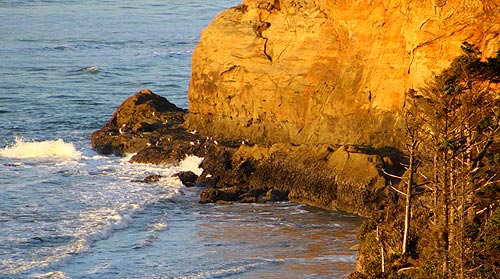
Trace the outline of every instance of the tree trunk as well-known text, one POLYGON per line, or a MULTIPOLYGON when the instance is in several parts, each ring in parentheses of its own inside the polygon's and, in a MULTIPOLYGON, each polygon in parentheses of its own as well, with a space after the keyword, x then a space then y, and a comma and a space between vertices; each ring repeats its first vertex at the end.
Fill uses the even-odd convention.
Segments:
POLYGON ((403 234, 402 253, 404 255, 406 255, 408 251, 408 238, 411 218, 411 214, 412 192, 412 188, 414 184, 415 162, 415 152, 417 141, 413 138, 412 144, 410 148, 410 154, 409 168, 410 172, 408 178, 406 187, 405 200, 405 213, 404 230, 403 234))

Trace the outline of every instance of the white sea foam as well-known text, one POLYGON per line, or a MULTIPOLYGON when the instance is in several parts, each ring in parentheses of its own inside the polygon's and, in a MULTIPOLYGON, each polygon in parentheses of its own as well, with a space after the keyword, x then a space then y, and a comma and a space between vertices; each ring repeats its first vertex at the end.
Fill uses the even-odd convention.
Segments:
POLYGON ((148 227, 148 231, 155 232, 163 231, 167 229, 168 225, 166 218, 160 218, 156 223, 152 224, 148 227))
POLYGON ((61 139, 56 140, 38 141, 25 141, 21 138, 16 138, 15 143, 0 150, 0 156, 10 158, 24 159, 25 158, 44 159, 51 158, 58 159, 56 158, 65 159, 76 159, 81 156, 81 152, 78 151, 72 143, 65 142, 61 139))
MULTIPOLYGON (((31 211, 37 212, 41 209, 48 216, 53 216, 53 212, 47 209, 52 206, 57 208, 57 199, 78 200, 81 207, 72 208, 69 204, 57 224, 57 229, 52 233, 72 237, 65 245, 61 243, 47 248, 43 256, 36 256, 30 259, 14 258, 0 259, 0 266, 5 266, 0 271, 0 276, 10 274, 19 274, 25 272, 38 272, 47 278, 61 274, 55 273, 43 273, 49 268, 57 268, 64 264, 76 254, 80 254, 89 250, 94 243, 109 238, 114 232, 128 227, 137 215, 142 213, 151 204, 180 195, 183 187, 180 183, 170 183, 170 175, 179 170, 177 166, 163 166, 130 164, 125 158, 107 157, 87 152, 82 156, 71 143, 66 143, 62 140, 37 142, 28 142, 18 139, 15 144, 0 150, 0 156, 12 158, 66 158, 76 159, 76 164, 70 162, 72 181, 76 184, 65 185, 65 191, 52 184, 52 191, 43 192, 48 205, 39 208, 34 205, 30 207, 31 211), (142 178, 150 174, 161 174, 169 178, 164 182, 151 185, 131 182, 136 178, 142 178), (89 175, 98 175, 100 184, 84 179, 89 175)), ((14 244, 23 242, 28 244, 35 238, 41 240, 38 244, 43 246, 50 242, 44 230, 32 232, 28 229, 26 233, 22 232, 24 241, 18 238, 10 240, 14 244)), ((37 164, 38 175, 46 175, 46 171, 53 173, 60 173, 68 168, 67 159, 59 164, 37 164)), ((147 228, 152 234, 168 229, 168 219, 162 218, 147 228)), ((40 228, 54 226, 50 221, 39 220, 40 228)), ((36 242, 31 250, 35 253, 35 246, 36 242)), ((38 218, 39 214, 29 218, 38 218)))
POLYGON ((38 274, 31 277, 33 278, 40 279, 64 279, 68 278, 64 272, 56 271, 58 272, 50 272, 42 274, 38 274))
MULTIPOLYGON (((172 166, 168 166, 163 174, 166 176, 170 173, 171 174, 181 171, 191 171, 197 175, 201 175, 203 170, 200 166, 204 159, 203 157, 199 157, 194 155, 187 156, 180 162, 176 165, 172 166)), ((125 157, 121 158, 120 163, 124 164, 128 164, 132 157, 138 153, 133 153, 131 154, 126 154, 125 157)), ((152 169, 164 168, 165 167, 155 165, 147 164, 135 164, 140 165, 148 166, 152 169)))
POLYGON ((187 171, 191 171, 197 175, 201 175, 201 174, 203 170, 200 166, 204 158, 191 155, 193 156, 188 156, 179 164, 179 168, 182 170, 187 171))

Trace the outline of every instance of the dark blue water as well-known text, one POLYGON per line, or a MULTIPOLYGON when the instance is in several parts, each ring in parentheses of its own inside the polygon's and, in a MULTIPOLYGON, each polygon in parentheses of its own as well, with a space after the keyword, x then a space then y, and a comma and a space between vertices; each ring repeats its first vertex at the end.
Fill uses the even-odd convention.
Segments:
POLYGON ((90 131, 100 126, 112 113, 114 109, 129 95, 144 88, 148 88, 164 96, 179 106, 187 107, 187 87, 190 74, 190 60, 192 51, 198 40, 201 31, 220 10, 236 5, 238 1, 219 1, 17 1, 0 1, 0 111, 3 119, 10 119, 9 123, 0 123, 0 141, 10 140, 14 136, 26 136, 30 138, 49 138, 47 130, 56 137, 74 133, 76 129, 90 131), (70 125, 58 125, 68 121, 70 125))
POLYGON ((129 96, 142 89, 148 88, 186 109, 191 55, 202 30, 219 11, 240 4, 236 0, 198 1, 89 1, 53 0, 49 1, 0 1, 0 278, 343 278, 355 268, 356 252, 349 249, 355 242, 355 234, 360 221, 355 217, 288 203, 277 204, 217 206, 197 204, 198 190, 186 188, 169 176, 180 170, 201 171, 196 167, 202 158, 189 157, 179 166, 132 165, 122 158, 100 156, 91 150, 89 140, 91 132, 101 127, 111 116, 117 106, 129 96), (166 178, 157 183, 145 184, 131 182, 150 174, 161 174, 166 178))

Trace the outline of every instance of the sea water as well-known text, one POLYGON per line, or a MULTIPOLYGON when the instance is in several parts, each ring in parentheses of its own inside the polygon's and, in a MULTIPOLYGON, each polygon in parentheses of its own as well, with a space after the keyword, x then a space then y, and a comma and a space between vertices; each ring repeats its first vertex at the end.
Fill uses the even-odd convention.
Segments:
POLYGON ((197 166, 204 159, 192 156, 177 165, 161 166, 130 164, 127 158, 99 155, 91 149, 89 138, 92 131, 99 129, 111 116, 118 105, 129 96, 142 89, 148 88, 186 109, 191 55, 202 30, 218 12, 239 4, 238 0, 194 1, 146 0, 142 1, 92 0, 49 0, 43 1, 0 1, 0 278, 344 278, 355 268, 356 252, 352 248, 360 219, 349 215, 321 210, 293 203, 239 204, 221 206, 197 204, 199 189, 185 187, 172 175, 181 170, 201 171, 197 166), (151 183, 134 182, 152 174, 158 174, 163 177, 159 182, 151 183))

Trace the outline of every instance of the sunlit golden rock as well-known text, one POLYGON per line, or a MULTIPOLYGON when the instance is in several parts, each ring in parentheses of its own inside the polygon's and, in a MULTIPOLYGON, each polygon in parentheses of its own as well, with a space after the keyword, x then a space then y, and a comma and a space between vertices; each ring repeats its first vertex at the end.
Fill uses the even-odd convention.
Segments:
POLYGON ((397 145, 400 137, 398 112, 404 105, 404 93, 411 88, 419 89, 435 73, 448 66, 455 57, 461 54, 461 43, 466 41, 477 45, 486 57, 493 56, 500 45, 500 1, 448 0, 417 1, 403 0, 356 1, 312 0, 245 0, 241 5, 220 13, 204 31, 193 55, 192 74, 189 91, 189 126, 211 135, 235 139, 248 139, 258 142, 268 142, 360 144, 378 146, 397 145))

